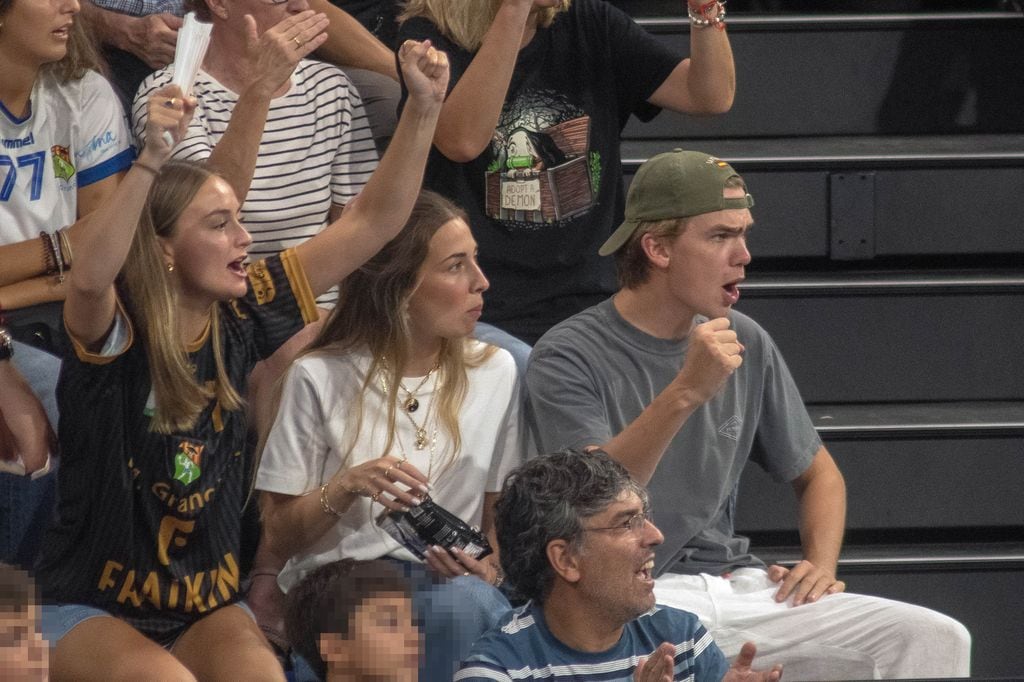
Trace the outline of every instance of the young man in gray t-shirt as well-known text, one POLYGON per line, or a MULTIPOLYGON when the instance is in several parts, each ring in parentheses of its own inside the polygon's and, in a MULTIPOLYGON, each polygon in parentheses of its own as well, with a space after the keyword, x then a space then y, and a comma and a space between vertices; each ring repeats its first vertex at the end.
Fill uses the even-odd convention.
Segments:
POLYGON ((600 447, 622 463, 651 493, 655 516, 666 540, 657 550, 658 602, 697 613, 728 657, 736 656, 744 640, 757 641, 764 654, 786 663, 787 679, 958 676, 969 674, 970 636, 960 623, 922 607, 848 593, 836 573, 845 520, 845 485, 841 474, 815 431, 788 368, 768 334, 751 319, 733 310, 750 256, 745 244, 754 202, 740 177, 727 163, 706 154, 677 150, 653 157, 639 169, 628 194, 625 221, 599 251, 603 256, 615 253, 620 289, 616 295, 554 327, 534 347, 526 377, 541 450, 600 447), (791 482, 798 500, 803 559, 793 567, 767 566, 748 552, 748 541, 734 534, 733 519, 738 478, 749 459, 755 461, 778 480, 791 482))

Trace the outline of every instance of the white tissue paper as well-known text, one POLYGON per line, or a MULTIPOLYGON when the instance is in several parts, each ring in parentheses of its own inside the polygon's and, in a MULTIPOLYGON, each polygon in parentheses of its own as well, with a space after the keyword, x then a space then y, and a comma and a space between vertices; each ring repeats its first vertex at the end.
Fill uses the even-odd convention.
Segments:
POLYGON ((194 12, 188 12, 184 18, 182 27, 178 30, 175 57, 173 68, 172 83, 179 86, 184 94, 189 94, 205 55, 209 43, 212 24, 204 23, 197 20, 194 12))
MULTIPOLYGON (((212 24, 201 22, 197 20, 194 12, 188 12, 184 18, 182 26, 178 31, 172 79, 172 83, 179 86, 184 94, 188 95, 193 87, 198 71, 202 63, 209 44, 212 24)), ((169 146, 173 146, 173 139, 169 132, 165 131, 162 137, 169 146)))

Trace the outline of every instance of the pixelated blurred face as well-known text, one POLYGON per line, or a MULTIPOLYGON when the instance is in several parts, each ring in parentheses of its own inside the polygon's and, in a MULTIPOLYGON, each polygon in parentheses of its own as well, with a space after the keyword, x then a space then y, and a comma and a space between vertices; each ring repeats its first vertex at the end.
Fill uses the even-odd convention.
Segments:
POLYGON ((181 215, 171 237, 160 239, 168 262, 174 265, 172 276, 179 288, 179 292, 187 297, 207 302, 228 300, 246 295, 248 278, 244 265, 252 238, 238 220, 239 204, 232 189, 224 179, 215 176, 207 180, 181 215))
POLYGON ((490 286, 477 261, 477 245, 467 224, 462 219, 454 219, 441 226, 431 239, 427 256, 420 269, 418 285, 409 299, 410 324, 416 341, 427 345, 440 338, 454 339, 467 336, 472 333, 483 309, 483 293, 490 286))
POLYGON ((0 18, 4 25, 0 32, 0 63, 30 64, 36 67, 61 60, 66 54, 71 27, 80 8, 77 0, 14 0, 8 10, 0 18))
POLYGON ((48 679, 48 646, 38 631, 39 607, 34 606, 26 610, 0 610, 0 678, 7 682, 33 682, 48 679))
POLYGON ((634 491, 624 491, 616 501, 584 522, 585 538, 579 556, 579 578, 578 587, 581 597, 607 614, 609 623, 623 624, 650 610, 655 605, 653 572, 654 562, 654 548, 663 542, 664 537, 654 524, 645 517, 645 508, 642 500, 634 491))
POLYGON ((413 620, 412 600, 403 594, 382 593, 368 596, 359 604, 351 617, 347 639, 321 643, 323 657, 328 666, 328 680, 343 679, 407 682, 416 680, 420 660, 420 633, 413 620))

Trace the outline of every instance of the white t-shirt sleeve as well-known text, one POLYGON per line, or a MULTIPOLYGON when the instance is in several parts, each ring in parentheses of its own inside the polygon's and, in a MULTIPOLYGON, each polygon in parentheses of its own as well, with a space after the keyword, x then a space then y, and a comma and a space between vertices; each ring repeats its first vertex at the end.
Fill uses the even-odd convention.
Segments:
POLYGON ((319 382, 302 362, 293 364, 285 379, 277 415, 264 447, 256 480, 256 488, 264 491, 295 495, 306 493, 319 485, 330 447, 325 438, 327 427, 324 422, 319 382))
POLYGON ((505 364, 506 373, 511 374, 513 389, 502 419, 500 423, 486 483, 485 492, 500 492, 506 475, 525 461, 528 441, 521 408, 523 402, 521 381, 513 359, 505 350, 498 351, 507 356, 505 364))
POLYGON ((74 164, 76 168, 78 188, 87 186, 127 169, 134 159, 133 142, 122 107, 112 87, 104 77, 90 70, 81 80, 78 86, 81 90, 81 107, 78 120, 72 122, 77 137, 74 153, 74 164))

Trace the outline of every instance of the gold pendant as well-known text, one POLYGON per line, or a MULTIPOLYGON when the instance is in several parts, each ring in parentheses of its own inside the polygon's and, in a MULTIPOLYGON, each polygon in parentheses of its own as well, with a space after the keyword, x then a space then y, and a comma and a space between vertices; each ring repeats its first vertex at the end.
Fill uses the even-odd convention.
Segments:
POLYGON ((408 413, 412 413, 417 411, 419 407, 419 403, 417 399, 413 396, 409 396, 404 403, 403 407, 408 413))
POLYGON ((416 431, 415 448, 418 450, 422 450, 426 447, 427 441, 427 436, 425 428, 417 428, 416 431))

